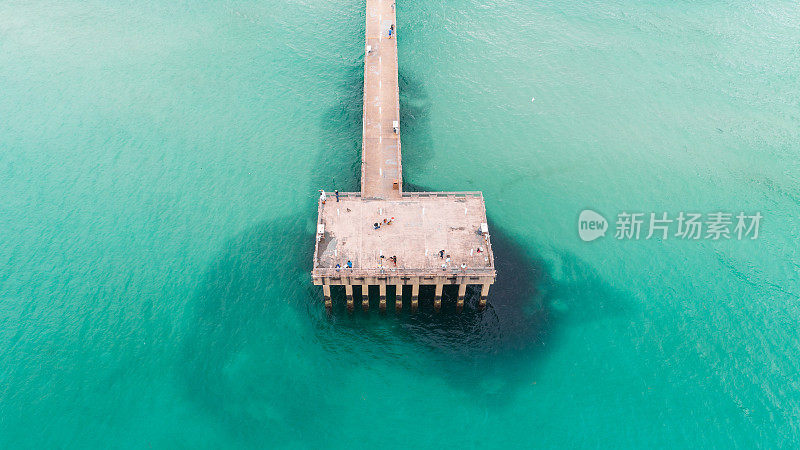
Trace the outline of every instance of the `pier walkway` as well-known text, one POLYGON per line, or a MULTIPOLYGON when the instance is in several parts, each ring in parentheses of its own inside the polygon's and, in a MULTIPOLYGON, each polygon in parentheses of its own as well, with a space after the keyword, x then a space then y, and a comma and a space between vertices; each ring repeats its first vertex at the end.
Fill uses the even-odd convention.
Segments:
POLYGON ((404 192, 402 183, 397 48, 397 31, 394 0, 367 0, 363 116, 361 191, 320 197, 312 277, 314 285, 322 285, 326 309, 332 309, 331 286, 343 287, 348 309, 353 310, 356 296, 365 311, 369 309, 368 287, 377 287, 380 311, 386 311, 387 293, 393 291, 396 312, 403 309, 402 292, 409 294, 411 312, 418 310, 420 286, 434 285, 433 307, 440 311, 444 285, 458 285, 456 311, 463 308, 468 284, 480 287, 479 307, 485 307, 489 289, 496 276, 483 195, 479 192, 404 192))
POLYGON ((401 181, 402 177, 400 140, 399 131, 399 100, 397 46, 394 2, 390 0, 366 0, 366 35, 365 58, 361 191, 366 198, 400 198, 402 191, 401 181))

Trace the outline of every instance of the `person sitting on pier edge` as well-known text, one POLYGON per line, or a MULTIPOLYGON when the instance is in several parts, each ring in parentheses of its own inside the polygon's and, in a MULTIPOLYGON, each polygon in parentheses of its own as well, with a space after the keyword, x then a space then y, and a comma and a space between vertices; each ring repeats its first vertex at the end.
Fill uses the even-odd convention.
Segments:
POLYGON ((440 250, 439 253, 440 259, 444 259, 445 250, 440 250))
POLYGON ((378 230, 380 228, 380 224, 377 222, 376 221, 373 225, 375 230, 378 230))
POLYGON ((349 259, 346 264, 346 267, 349 268, 353 268, 353 265, 351 261, 349 259))

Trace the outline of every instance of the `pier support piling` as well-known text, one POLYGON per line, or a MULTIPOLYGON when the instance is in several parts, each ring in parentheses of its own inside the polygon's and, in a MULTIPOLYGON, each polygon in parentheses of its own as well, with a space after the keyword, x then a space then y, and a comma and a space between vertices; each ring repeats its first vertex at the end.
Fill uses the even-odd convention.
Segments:
POLYGON ((419 288, 419 284, 413 284, 412 287, 411 305, 411 309, 412 313, 416 312, 418 308, 419 288))
POLYGON ((479 301, 479 306, 481 309, 485 308, 486 304, 487 297, 489 292, 490 284, 482 284, 480 300, 479 301))
POLYGON ((354 285, 348 284, 345 287, 346 299, 347 307, 348 311, 352 312, 354 308, 353 286, 354 285))
POLYGON ((401 284, 397 284, 396 286, 395 297, 395 304, 396 312, 401 312, 402 310, 403 305, 402 300, 402 293, 403 285, 401 284))
POLYGON ((458 295, 456 308, 459 313, 463 308, 467 284, 463 283, 459 285, 458 290, 458 295))
POLYGON ((361 286, 361 298, 362 308, 364 312, 368 312, 369 310, 369 298, 368 285, 364 284, 362 285, 361 286))
POLYGON ((323 293, 325 306, 327 311, 330 312, 332 308, 332 302, 331 298, 330 285, 323 285, 323 293))
POLYGON ((383 314, 386 310, 386 291, 387 287, 386 284, 380 284, 379 286, 380 298, 380 310, 383 314))
POLYGON ((441 307, 443 288, 443 284, 439 283, 438 282, 435 286, 434 307, 435 311, 438 312, 440 311, 441 307))

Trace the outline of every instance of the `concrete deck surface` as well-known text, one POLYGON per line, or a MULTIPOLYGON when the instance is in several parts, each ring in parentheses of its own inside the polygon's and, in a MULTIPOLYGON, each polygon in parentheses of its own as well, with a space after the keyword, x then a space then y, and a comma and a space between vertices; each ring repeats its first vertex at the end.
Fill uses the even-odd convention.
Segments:
POLYGON ((356 195, 342 195, 339 202, 330 197, 326 203, 320 206, 320 222, 324 224, 324 237, 319 242, 316 250, 314 271, 316 275, 331 274, 337 263, 344 269, 348 260, 352 261, 355 276, 383 271, 387 273, 410 271, 416 274, 431 273, 438 275, 458 273, 466 274, 475 273, 486 274, 494 270, 490 244, 480 233, 480 225, 486 222, 485 205, 480 193, 449 195, 445 193, 418 193, 424 196, 406 196, 396 200, 363 199, 356 195), (451 258, 450 264, 438 256, 441 249, 451 258), (395 217, 391 225, 384 225, 382 220, 395 217), (397 255, 396 267, 388 258, 397 255), (376 222, 381 224, 380 230, 373 229, 376 222))

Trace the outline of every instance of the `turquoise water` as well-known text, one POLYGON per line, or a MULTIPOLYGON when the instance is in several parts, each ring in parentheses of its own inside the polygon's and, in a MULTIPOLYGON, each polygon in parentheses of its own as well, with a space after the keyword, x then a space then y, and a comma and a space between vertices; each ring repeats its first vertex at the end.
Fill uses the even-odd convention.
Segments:
POLYGON ((0 9, 0 448, 169 448, 445 446, 450 447, 788 447, 800 443, 798 212, 800 208, 800 9, 790 1, 643 2, 397 1, 405 174, 408 184, 431 190, 483 190, 494 235, 500 275, 485 312, 397 317, 336 312, 328 319, 309 276, 317 188, 358 188, 364 7, 363 1, 197 1, 3 0, 0 9), (579 240, 576 221, 586 207, 612 220, 619 211, 761 212, 764 217, 758 240, 579 240))

